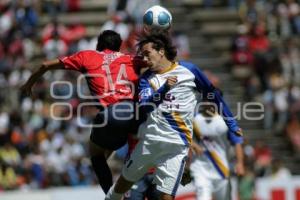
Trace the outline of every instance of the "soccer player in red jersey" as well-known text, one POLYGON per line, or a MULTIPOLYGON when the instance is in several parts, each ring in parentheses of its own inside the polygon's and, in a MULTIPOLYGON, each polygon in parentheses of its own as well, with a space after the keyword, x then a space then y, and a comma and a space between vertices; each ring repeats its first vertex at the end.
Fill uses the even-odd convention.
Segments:
POLYGON ((44 62, 40 68, 35 72, 21 88, 27 95, 31 94, 34 83, 47 71, 61 69, 78 71, 84 74, 91 93, 97 102, 99 112, 95 118, 94 125, 101 124, 100 126, 93 126, 90 138, 90 153, 92 165, 103 191, 107 193, 112 184, 112 175, 106 160, 110 154, 110 152, 119 148, 125 144, 129 133, 135 133, 137 124, 134 119, 134 86, 138 80, 138 76, 135 69, 133 56, 123 54, 119 52, 122 41, 119 34, 110 30, 106 30, 99 35, 96 50, 91 50, 81 51, 70 56, 59 59, 44 62), (103 122, 106 126, 102 126, 103 122))

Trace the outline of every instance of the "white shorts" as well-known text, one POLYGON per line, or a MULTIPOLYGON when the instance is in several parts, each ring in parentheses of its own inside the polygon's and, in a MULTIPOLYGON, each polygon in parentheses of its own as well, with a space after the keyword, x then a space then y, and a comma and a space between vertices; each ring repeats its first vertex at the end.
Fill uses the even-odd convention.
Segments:
POLYGON ((216 173, 214 173, 214 170, 207 168, 211 165, 208 162, 207 165, 203 164, 200 167, 197 162, 193 162, 190 167, 191 171, 191 175, 193 176, 194 184, 196 188, 196 192, 197 200, 209 200, 213 199, 220 200, 231 200, 231 187, 230 180, 229 178, 225 178, 219 177, 221 176, 216 173))
POLYGON ((132 154, 123 167, 122 174, 127 181, 136 182, 141 178, 147 173, 149 169, 153 167, 155 168, 154 177, 154 182, 157 186, 157 189, 162 192, 170 195, 175 196, 177 190, 181 180, 184 169, 186 159, 188 151, 188 147, 183 145, 171 143, 162 142, 158 141, 148 141, 140 140, 132 154))

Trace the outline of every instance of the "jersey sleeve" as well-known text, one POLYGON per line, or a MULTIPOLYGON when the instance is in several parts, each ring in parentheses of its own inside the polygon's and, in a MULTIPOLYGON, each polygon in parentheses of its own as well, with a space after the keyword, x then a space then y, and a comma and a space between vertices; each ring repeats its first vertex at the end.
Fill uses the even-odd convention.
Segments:
POLYGON ((208 96, 208 94, 212 93, 213 98, 209 99, 211 101, 216 104, 216 105, 221 116, 222 116, 230 131, 238 136, 242 136, 242 132, 240 127, 239 127, 230 110, 221 95, 207 78, 201 71, 197 66, 191 63, 183 61, 180 61, 179 64, 185 67, 191 71, 194 74, 195 78, 195 82, 197 89, 202 95, 207 96, 208 96))
POLYGON ((228 131, 227 136, 228 139, 232 146, 233 145, 238 144, 242 144, 243 142, 243 137, 238 135, 234 132, 230 131, 228 131))
POLYGON ((138 98, 139 100, 139 104, 143 111, 148 113, 155 109, 154 108, 154 107, 159 105, 162 101, 164 96, 167 92, 168 91, 168 87, 164 83, 158 90, 154 90, 148 80, 149 76, 150 76, 150 72, 146 72, 140 79, 139 81, 138 90, 139 94, 138 98))
POLYGON ((64 65, 66 69, 74 70, 79 71, 83 71, 84 61, 86 58, 85 52, 84 51, 80 51, 70 56, 67 56, 60 59, 60 60, 64 65))

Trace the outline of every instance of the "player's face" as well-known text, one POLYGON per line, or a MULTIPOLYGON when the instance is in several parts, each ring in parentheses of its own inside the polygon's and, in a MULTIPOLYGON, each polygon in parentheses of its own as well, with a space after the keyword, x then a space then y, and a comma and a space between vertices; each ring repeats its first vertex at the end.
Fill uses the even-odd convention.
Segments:
POLYGON ((163 57, 163 56, 160 52, 153 48, 152 47, 152 43, 148 43, 142 46, 141 52, 143 59, 144 60, 151 71, 157 71, 159 69, 161 60, 163 57))

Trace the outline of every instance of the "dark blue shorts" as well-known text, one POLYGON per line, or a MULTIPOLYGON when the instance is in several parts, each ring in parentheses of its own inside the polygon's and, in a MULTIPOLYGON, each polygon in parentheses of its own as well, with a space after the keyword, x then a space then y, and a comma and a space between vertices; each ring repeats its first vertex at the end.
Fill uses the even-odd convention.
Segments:
POLYGON ((121 147, 127 143, 128 134, 136 134, 138 126, 135 117, 134 101, 123 101, 113 105, 108 106, 98 113, 94 120, 93 124, 94 126, 91 131, 90 140, 97 145, 103 148, 110 150, 115 150, 121 147))

